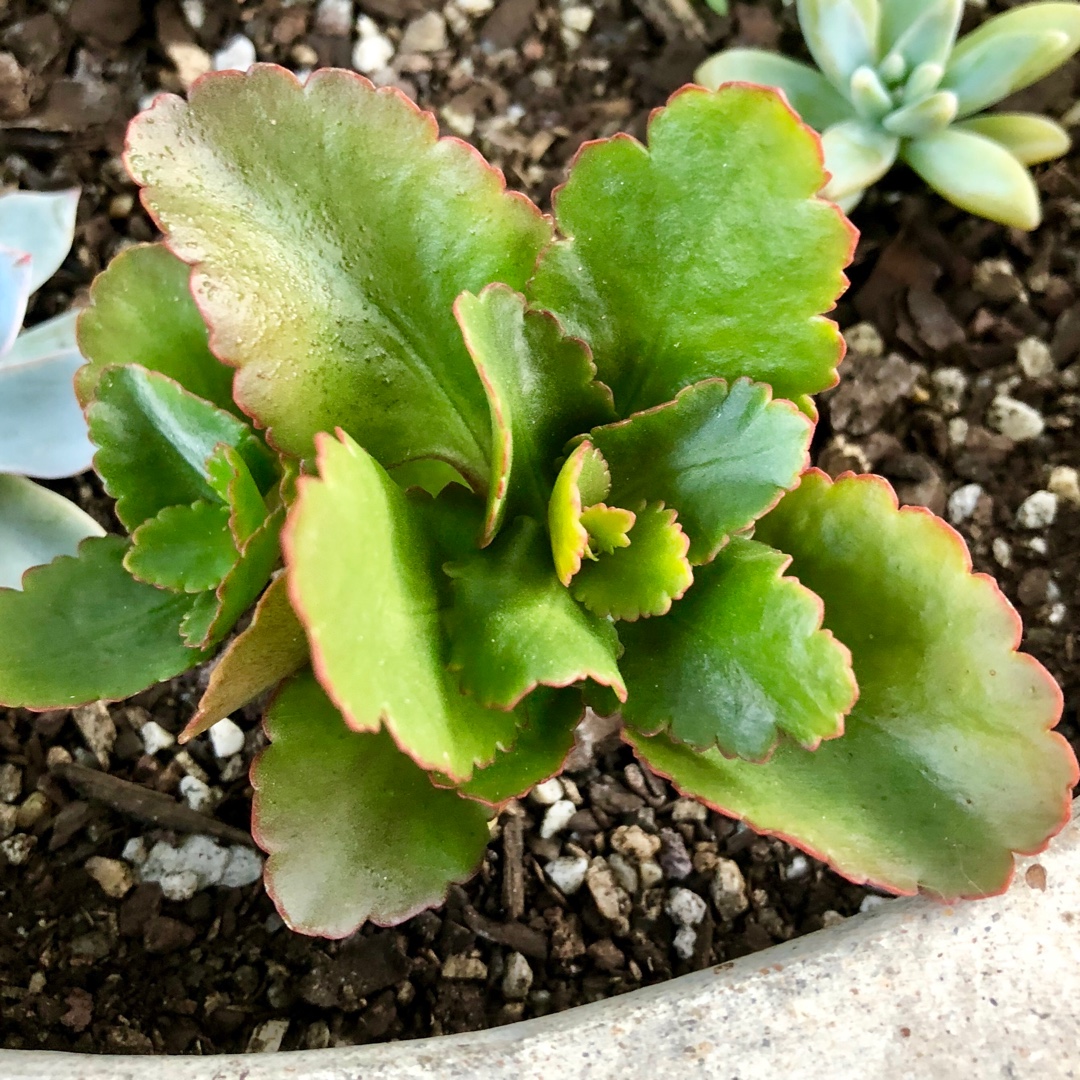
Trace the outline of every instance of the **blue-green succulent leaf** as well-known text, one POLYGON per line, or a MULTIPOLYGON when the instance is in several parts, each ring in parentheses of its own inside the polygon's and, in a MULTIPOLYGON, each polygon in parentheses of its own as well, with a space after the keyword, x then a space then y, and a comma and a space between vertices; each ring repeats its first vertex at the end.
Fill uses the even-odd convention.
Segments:
POLYGON ((1024 165, 1037 164, 1057 158, 1068 152, 1071 144, 1070 136, 1061 125, 1050 119, 1036 114, 1024 113, 989 113, 958 122, 955 128, 991 139, 1000 144, 1024 165))
POLYGON ((35 291, 57 271, 67 255, 73 239, 76 213, 79 197, 78 188, 52 193, 16 191, 0 196, 0 244, 31 256, 30 291, 35 291))
POLYGON ((879 127, 856 120, 849 120, 827 129, 822 136, 826 167, 833 177, 821 194, 828 199, 837 200, 868 187, 882 177, 896 160, 900 147, 899 139, 882 131, 879 127))
POLYGON ((879 58, 877 44, 880 13, 877 0, 796 0, 800 26, 808 47, 819 68, 835 87, 846 87, 853 72, 862 65, 876 65, 879 58))

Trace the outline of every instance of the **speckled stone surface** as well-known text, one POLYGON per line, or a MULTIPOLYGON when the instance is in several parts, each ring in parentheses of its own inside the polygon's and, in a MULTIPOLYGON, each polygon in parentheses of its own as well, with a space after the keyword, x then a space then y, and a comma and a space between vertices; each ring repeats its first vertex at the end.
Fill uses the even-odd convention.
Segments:
POLYGON ((855 1079, 887 1075, 902 1078, 1080 1078, 1080 823, 1075 805, 1073 821, 1044 854, 1021 861, 1011 889, 999 898, 947 906, 920 899, 893 901, 835 927, 720 967, 569 1012, 477 1034, 375 1046, 259 1056, 153 1059, 0 1051, 0 1079, 9 1080, 251 1080, 571 1080, 664 1080, 668 1077, 855 1079))

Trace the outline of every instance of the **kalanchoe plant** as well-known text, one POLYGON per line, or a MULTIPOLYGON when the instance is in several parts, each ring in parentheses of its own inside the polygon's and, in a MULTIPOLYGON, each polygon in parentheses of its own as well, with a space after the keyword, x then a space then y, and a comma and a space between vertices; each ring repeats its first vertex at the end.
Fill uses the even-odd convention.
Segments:
POLYGON ((72 242, 79 193, 77 189, 51 193, 15 191, 0 195, 0 587, 17 587, 25 570, 62 554, 75 554, 80 540, 104 532, 96 522, 68 500, 27 478, 53 479, 81 473, 90 467, 93 449, 87 437, 86 424, 74 394, 72 379, 83 362, 75 340, 75 312, 60 315, 19 333, 30 296, 54 274, 66 257, 72 242))
POLYGON ((735 48, 714 56, 698 69, 697 80, 712 89, 728 81, 745 81, 781 88, 804 119, 823 134, 826 165, 832 177, 824 193, 849 211, 898 159, 907 163, 939 194, 965 210, 1020 229, 1034 229, 1041 220, 1040 200, 1028 167, 1066 154, 1071 140, 1055 121, 1031 113, 982 111, 1050 73, 1080 49, 1080 4, 1073 2, 1025 3, 989 20, 956 42, 965 0, 797 0, 798 17, 806 43, 820 70, 772 52, 735 48))
POLYGON ((100 475, 130 536, 98 538, 26 576, 23 592, 0 591, 0 702, 42 710, 128 695, 204 661, 254 603, 252 620, 223 650, 185 739, 268 690, 267 749, 253 767, 255 838, 270 853, 265 882, 291 927, 342 936, 368 919, 392 924, 439 900, 479 865, 494 810, 560 770, 585 705, 623 713, 628 743, 681 790, 822 855, 852 879, 947 897, 983 895, 1006 885, 1016 851, 1037 851, 1064 822, 1077 762, 1053 727, 1062 706, 1057 686, 1018 646, 1018 619, 991 580, 973 573, 960 537, 922 509, 902 509, 881 479, 804 472, 815 413, 809 396, 834 384, 842 339, 824 313, 842 289, 854 234, 840 212, 816 195, 825 179, 817 140, 775 92, 758 87, 686 88, 652 116, 647 147, 624 135, 585 146, 546 219, 463 142, 438 138, 435 122, 401 95, 342 71, 319 71, 303 85, 278 67, 204 78, 185 101, 166 95, 132 124, 126 161, 167 242, 126 250, 97 281, 79 333, 88 364, 78 373, 100 475))

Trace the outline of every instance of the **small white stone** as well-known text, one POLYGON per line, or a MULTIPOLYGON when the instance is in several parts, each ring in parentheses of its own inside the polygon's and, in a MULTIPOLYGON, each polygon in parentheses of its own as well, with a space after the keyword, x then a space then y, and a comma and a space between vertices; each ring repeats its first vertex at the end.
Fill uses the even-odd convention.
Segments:
POLYGON ((84 868, 90 877, 96 881, 106 895, 115 899, 119 899, 126 895, 134 885, 134 878, 128 866, 119 860, 92 855, 84 864, 84 868))
MULTIPOLYGON (((145 882, 159 881, 164 885, 165 878, 186 873, 193 874, 197 880, 197 888, 221 883, 231 855, 230 851, 222 847, 208 836, 194 835, 186 838, 178 848, 163 841, 156 843, 138 870, 139 879, 145 882)), ((187 879, 176 878, 172 887, 183 888, 187 879)))
POLYGON ((584 882, 589 863, 587 858, 583 856, 562 856, 548 862, 545 866, 545 873, 559 891, 568 896, 577 892, 584 882))
POLYGON ((1037 337, 1029 337, 1022 340, 1017 346, 1017 358, 1020 368, 1029 379, 1044 379, 1048 378, 1056 373, 1056 367, 1048 344, 1037 337))
POLYGON ((871 322, 860 322, 850 327, 842 333, 848 350, 853 354, 869 358, 877 358, 884 355, 885 347, 883 339, 877 328, 871 322))
POLYGON ((622 826, 615 829, 610 838, 610 843, 613 850, 628 858, 640 862, 655 857, 662 845, 659 837, 646 832, 638 825, 622 826))
POLYGON ((205 21, 205 8, 203 0, 181 0, 181 8, 190 27, 195 30, 201 30, 205 21))
POLYGON ((43 972, 39 971, 35 971, 30 977, 28 984, 28 995, 34 995, 39 994, 44 990, 47 980, 43 972))
POLYGON ((226 717, 213 725, 209 730, 209 736, 213 751, 216 757, 220 759, 226 759, 238 754, 243 750, 245 737, 242 729, 232 720, 226 717))
POLYGON ((784 874, 785 879, 791 881, 798 880, 808 875, 810 871, 810 863, 806 856, 801 854, 796 854, 791 860, 785 869, 784 874))
POLYGON ((495 0, 456 0, 456 6, 463 12, 471 17, 476 18, 483 16, 492 10, 494 6, 495 0))
POLYGON ((177 765, 184 770, 187 775, 195 778, 206 784, 209 780, 208 774, 194 759, 187 750, 181 750, 176 753, 174 759, 177 765))
POLYGON ((569 776, 564 775, 559 778, 562 787, 565 794, 565 798, 572 802, 575 806, 580 808, 584 801, 576 784, 569 776))
POLYGON ((482 981, 487 978, 488 970, 487 965, 480 958, 461 955, 451 955, 445 961, 442 968, 442 975, 445 979, 460 980, 482 981))
POLYGON ((58 746, 51 746, 46 754, 45 762, 48 769, 53 769, 62 764, 70 764, 73 760, 71 755, 64 747, 58 746))
POLYGON ((639 878, 635 866, 625 857, 617 852, 610 852, 607 857, 607 861, 617 881, 621 887, 631 894, 637 893, 639 886, 639 878))
POLYGON ((149 853, 145 837, 133 837, 126 842, 121 853, 122 859, 135 866, 140 866, 147 861, 149 853))
POLYGON ((185 776, 180 779, 179 788, 180 794, 191 809, 200 812, 209 811, 213 805, 213 795, 209 786, 194 776, 185 776))
POLYGON ((174 901, 185 901, 192 898, 199 891, 200 879, 196 873, 190 870, 181 870, 161 875, 159 883, 165 898, 174 901))
POLYGON ((564 27, 577 33, 586 34, 590 28, 594 19, 594 13, 592 9, 583 5, 574 5, 563 9, 561 13, 561 20, 564 27))
POLYGON ((173 746, 176 742, 175 736, 155 721, 151 720, 142 725, 140 732, 146 754, 153 756, 160 751, 173 746))
POLYGON ((959 524, 971 518, 983 493, 983 489, 979 484, 969 483, 959 488, 949 496, 947 510, 949 521, 953 524, 959 524))
POLYGON ((263 864, 262 857, 254 850, 242 845, 236 845, 229 849, 228 860, 219 883, 222 887, 243 887, 258 881, 262 874, 263 864))
POLYGON ((934 371, 930 377, 938 402, 944 413, 953 414, 960 410, 969 382, 967 375, 960 369, 955 367, 946 367, 934 371))
POLYGON ((395 53, 395 47, 388 37, 384 35, 370 18, 363 16, 358 22, 359 37, 352 52, 352 65, 355 70, 364 74, 373 74, 387 67, 395 53))
POLYGON ((17 808, 13 805, 6 803, 0 803, 0 840, 6 839, 12 835, 16 829, 18 812, 17 808))
POLYGON ((677 930, 673 939, 673 947, 677 955, 684 960, 692 960, 697 941, 697 930, 694 926, 681 925, 677 930))
POLYGON ((7 803, 13 803, 19 798, 22 788, 22 771, 18 766, 12 763, 6 763, 0 766, 0 802, 7 803))
POLYGON ((545 814, 540 830, 540 834, 543 839, 551 839, 565 829, 576 812, 576 808, 573 803, 568 800, 563 799, 550 806, 545 814))
POLYGON ((228 783, 239 778, 244 773, 244 760, 242 754, 237 754, 224 762, 221 767, 219 776, 222 782, 228 783))
POLYGON ((664 876, 663 871, 659 864, 653 859, 646 859, 639 863, 638 867, 638 871, 642 886, 646 890, 654 887, 662 881, 664 876))
POLYGON ((400 47, 401 53, 432 53, 440 51, 447 47, 446 21, 439 12, 430 11, 408 23, 400 47))
MULTIPOLYGON (((183 89, 189 89, 195 81, 213 69, 213 60, 207 52, 194 43, 174 40, 165 46, 166 54, 175 67, 183 89)), ((140 111, 150 107, 157 94, 151 94, 139 100, 140 111)))
POLYGON ((115 725, 105 705, 100 701, 72 710, 72 717, 81 734, 86 745, 103 769, 107 769, 109 764, 109 755, 113 748, 116 737, 115 725))
POLYGON ((691 798, 684 798, 677 799, 672 808, 672 820, 677 823, 706 823, 708 815, 708 808, 703 804, 691 798))
POLYGON ((706 914, 707 906, 704 900, 696 893, 684 888, 675 888, 670 892, 666 905, 666 910, 675 923, 681 926, 695 926, 700 923, 706 914))
POLYGON ((746 881, 738 864, 731 859, 719 859, 710 888, 710 892, 713 903, 721 919, 729 921, 747 910, 749 906, 746 881))
POLYGON ((1002 394, 993 400, 988 411, 987 420, 991 427, 1017 442, 1029 441, 1041 435, 1046 423, 1038 410, 1025 403, 1002 394))
POLYGON ((1048 554, 1048 546, 1046 540, 1042 537, 1035 537, 1026 541, 1026 546, 1032 551, 1039 555, 1044 556, 1048 554))
POLYGON ((503 994, 506 999, 512 1001, 521 1001, 526 998, 533 982, 533 973, 527 959, 520 952, 512 952, 507 961, 506 968, 502 983, 503 994))
POLYGON ((440 116, 448 128, 456 134, 464 138, 468 138, 472 135, 476 125, 476 117, 474 113, 460 110, 449 104, 440 109, 440 116))
POLYGON ((315 13, 314 22, 315 30, 321 34, 337 37, 348 37, 351 32, 353 20, 353 7, 352 0, 319 0, 315 13))
POLYGON ((1075 467, 1060 465, 1052 468, 1046 488, 1061 500, 1076 505, 1080 505, 1080 475, 1075 467))
POLYGON ((564 795, 564 790, 559 778, 553 778, 535 786, 529 794, 530 801, 543 806, 550 806, 562 800, 564 795))
POLYGON ((0 842, 0 851, 11 865, 18 866, 25 864, 36 845, 36 837, 25 833, 18 833, 0 842))
POLYGON ((1047 615, 1047 622, 1051 625, 1060 625, 1064 620, 1067 614, 1067 606, 1062 602, 1057 602, 1052 604, 1050 610, 1047 615))
POLYGON ((995 559, 1001 567, 1007 568, 1011 565, 1012 557, 1011 545, 1002 537, 996 537, 992 542, 992 552, 995 559))
POLYGON ((860 904, 859 913, 865 913, 879 907, 887 902, 887 898, 876 894, 869 894, 865 896, 860 904))
POLYGON ((950 444, 954 446, 962 446, 966 441, 969 431, 969 423, 965 418, 959 417, 955 417, 949 420, 947 430, 950 444))
POLYGON ((629 924, 628 915, 632 908, 632 903, 629 895, 617 882, 611 868, 603 857, 597 856, 592 859, 586 873, 586 884, 599 914, 611 923, 616 933, 625 934, 629 932, 629 924))
POLYGON ((246 1047, 246 1053, 274 1053, 279 1051, 289 1027, 289 1021, 285 1019, 273 1019, 264 1022, 253 1030, 246 1047))
POLYGON ((256 62, 257 56, 254 43, 248 38, 241 34, 237 34, 220 50, 213 55, 213 68, 217 71, 236 70, 245 72, 256 62))
POLYGON ((1027 529, 1040 529, 1045 528, 1052 524, 1056 517, 1058 500, 1056 495, 1048 491, 1043 490, 1035 492, 1026 498, 1020 506, 1016 515, 1016 522, 1019 527, 1027 529))

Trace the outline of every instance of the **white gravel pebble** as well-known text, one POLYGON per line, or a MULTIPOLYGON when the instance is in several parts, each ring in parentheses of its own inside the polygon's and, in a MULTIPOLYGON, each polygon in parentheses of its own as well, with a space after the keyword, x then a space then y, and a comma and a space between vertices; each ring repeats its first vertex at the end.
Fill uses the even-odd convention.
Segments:
POLYGON ((645 859, 638 866, 638 871, 642 886, 645 889, 653 888, 663 880, 663 871, 659 864, 653 859, 645 859))
POLYGON ((456 6, 462 11, 468 15, 475 18, 485 15, 493 9, 495 0, 456 0, 456 6))
POLYGON ((151 720, 142 725, 140 729, 140 734, 146 754, 153 756, 160 751, 173 746, 176 742, 175 736, 155 721, 151 720))
POLYGON ((973 515, 978 504, 979 499, 983 493, 983 489, 979 484, 969 483, 959 488, 949 497, 947 510, 949 521, 955 525, 968 520, 973 515))
POLYGON ((680 926, 697 926, 703 919, 707 910, 706 902, 696 893, 684 888, 674 888, 670 893, 665 907, 672 920, 680 926))
POLYGON ((181 778, 179 785, 180 794, 191 809, 200 812, 206 812, 212 808, 214 800, 212 791, 207 784, 195 777, 188 775, 181 778))
POLYGON ((445 19, 439 12, 430 11, 412 21, 407 26, 401 42, 400 51, 405 54, 412 53, 434 53, 447 48, 447 36, 445 19))
POLYGON ((161 875, 159 882, 163 894, 166 899, 174 901, 185 901, 191 899, 200 889, 200 880, 197 874, 190 870, 181 870, 161 875))
POLYGON ((1041 490, 1035 492, 1026 498, 1017 510, 1016 522, 1019 527, 1027 529, 1040 529, 1045 528, 1052 524, 1055 519, 1057 511, 1058 499, 1056 495, 1049 491, 1041 490))
POLYGON ((115 725, 105 705, 101 701, 75 709, 72 712, 72 717, 81 734, 86 745, 104 770, 109 766, 109 755, 113 748, 117 734, 115 725))
MULTIPOLYGON (((184 883, 175 876, 190 872, 196 879, 196 889, 223 883, 224 875, 235 850, 223 847, 210 837, 201 835, 187 836, 178 847, 163 841, 156 842, 141 865, 136 863, 137 877, 144 882, 160 882, 164 887, 165 879, 170 878, 178 888, 184 883)), ((124 847, 124 857, 129 858, 128 847, 124 847)))
POLYGON ((587 858, 583 856, 563 856, 548 862, 545 866, 545 872, 553 884, 565 895, 572 895, 580 889, 584 882, 589 863, 587 858))
POLYGON ((0 852, 7 860, 9 864, 16 866, 23 865, 29 858, 36 844, 36 837, 25 833, 18 833, 0 842, 0 852))
POLYGON ((1048 378, 1056 373, 1056 367, 1048 344, 1037 337, 1029 337, 1022 340, 1017 346, 1017 358, 1020 368, 1029 379, 1044 379, 1048 378))
POLYGON ((6 763, 0 766, 0 802, 7 803, 13 803, 19 798, 22 788, 22 771, 18 766, 12 763, 6 763))
POLYGON ((865 896, 860 904, 859 913, 865 913, 879 907, 887 902, 887 898, 876 894, 869 894, 865 896))
POLYGON ((545 814, 540 830, 540 836, 544 839, 550 839, 564 830, 576 812, 576 808, 573 803, 568 800, 563 799, 550 806, 545 814))
POLYGON ((659 851, 661 846, 660 837, 646 832, 638 825, 631 826, 620 826, 614 830, 610 838, 610 844, 613 850, 626 857, 640 862, 654 858, 659 851))
POLYGON ((1047 615, 1047 622, 1051 625, 1060 625, 1064 620, 1068 611, 1067 606, 1062 602, 1057 602, 1052 604, 1050 610, 1047 615))
POLYGON ((684 797, 676 800, 672 808, 672 820, 676 823, 706 823, 708 815, 708 808, 703 804, 693 799, 684 797))
POLYGON ((954 367, 946 367, 934 371, 930 377, 938 402, 944 413, 951 415, 959 411, 962 405, 969 381, 967 376, 961 369, 954 367))
POLYGON ((1047 485, 1047 489, 1064 501, 1080 506, 1080 475, 1075 467, 1060 465, 1052 468, 1047 485))
POLYGON ((1046 424, 1040 412, 1029 405, 1004 394, 994 399, 988 411, 987 422, 993 428, 1016 442, 1029 441, 1041 435, 1046 424))
POLYGON ((0 840, 4 840, 11 836, 15 830, 17 823, 17 808, 13 805, 5 803, 0 803, 0 840))
POLYGON ((242 752, 245 737, 243 731, 231 718, 224 718, 213 725, 209 730, 209 736, 213 751, 216 757, 220 759, 225 759, 242 752))
POLYGON ((352 0, 319 0, 315 13, 314 24, 316 31, 321 34, 338 37, 348 37, 351 33, 353 17, 353 5, 352 0))
POLYGON ((560 780, 556 777, 537 785, 529 794, 529 800, 539 805, 546 806, 551 806, 563 799, 564 790, 560 780))
POLYGON ((1012 558, 1012 549, 1008 542, 1002 537, 996 537, 992 542, 992 552, 994 557, 998 564, 1004 568, 1008 568, 1011 564, 1012 558))
POLYGON ((847 348, 853 354, 869 358, 877 358, 883 356, 885 347, 881 334, 873 324, 868 322, 860 322, 849 327, 843 334, 847 348))
POLYGON ((583 5, 574 5, 563 9, 561 13, 561 20, 564 27, 581 34, 587 33, 594 21, 594 13, 592 9, 583 5))
POLYGON ((96 881, 106 895, 115 899, 123 898, 134 885, 134 877, 129 867, 122 861, 93 855, 84 863, 84 868, 90 877, 96 881))
POLYGON ((710 892, 713 903, 721 919, 729 921, 749 908, 746 881, 738 864, 731 859, 719 859, 710 888, 710 892))
POLYGON ((586 884, 599 914, 611 923, 615 932, 624 935, 629 933, 629 923, 628 916, 632 908, 632 903, 629 895, 617 882, 611 868, 603 857, 597 856, 592 859, 586 874, 586 884))
POLYGON ((256 61, 257 57, 254 43, 248 38, 241 34, 237 34, 220 50, 213 54, 213 67, 215 71, 223 71, 230 70, 247 71, 256 61))
POLYGON ((368 16, 361 16, 356 23, 359 36, 352 53, 352 65, 355 70, 365 74, 372 74, 387 67, 395 53, 395 47, 388 37, 383 34, 376 23, 368 16))
POLYGON ((502 985, 503 994, 506 999, 512 1001, 521 1001, 526 998, 533 982, 533 973, 527 959, 520 952, 512 952, 508 959, 502 985))
POLYGON ((806 876, 810 871, 810 863, 806 856, 797 853, 791 860, 785 869, 784 874, 785 879, 791 881, 798 880, 806 876))
POLYGON ((607 861, 619 885, 630 894, 637 894, 639 887, 639 878, 637 870, 631 861, 617 852, 610 852, 607 857, 607 861))
POLYGON ((289 1021, 285 1019, 272 1019, 264 1022, 253 1030, 246 1047, 246 1053, 275 1053, 279 1051, 289 1027, 289 1021))
POLYGON ((204 3, 200 0, 181 0, 181 8, 190 27, 195 30, 200 30, 204 24, 206 15, 204 3))
POLYGON ((145 837, 133 837, 126 842, 121 854, 121 858, 132 865, 138 867, 147 861, 149 854, 147 843, 145 837))
POLYGON ((229 858, 219 884, 224 887, 241 887, 254 883, 262 876, 263 862, 262 857, 254 850, 242 845, 237 845, 229 849, 229 858))

